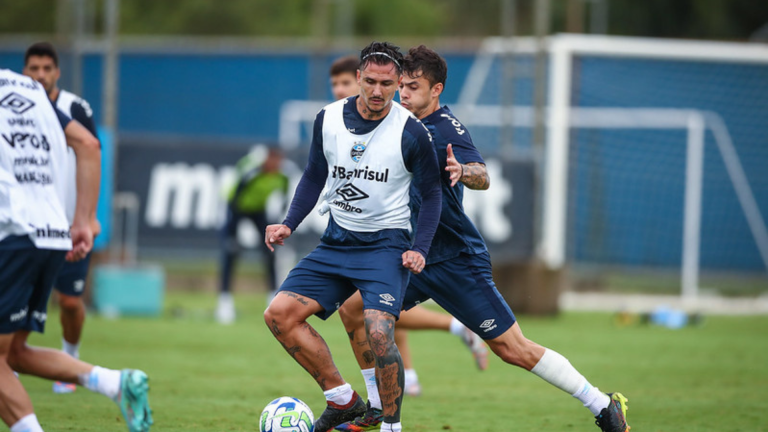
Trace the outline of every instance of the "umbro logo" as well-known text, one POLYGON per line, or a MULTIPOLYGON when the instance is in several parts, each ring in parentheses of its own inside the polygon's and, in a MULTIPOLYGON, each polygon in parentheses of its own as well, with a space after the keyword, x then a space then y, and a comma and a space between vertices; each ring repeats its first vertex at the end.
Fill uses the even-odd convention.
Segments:
POLYGON ((485 332, 487 332, 491 331, 497 327, 495 323, 495 319, 489 319, 482 322, 479 327, 485 332))
POLYGON ((24 113, 36 105, 34 102, 14 92, 12 92, 0 101, 0 107, 7 109, 19 115, 24 113))
POLYGON ((336 190, 336 193, 340 195, 347 201, 353 201, 365 199, 370 196, 357 187, 350 183, 349 183, 341 187, 336 190))
POLYGON ((83 279, 79 279, 74 282, 73 287, 75 292, 81 292, 83 291, 85 286, 85 282, 83 279))
POLYGON ((381 297, 380 303, 385 304, 389 306, 393 306, 393 303, 396 299, 391 294, 387 293, 383 294, 380 294, 380 299, 381 297))

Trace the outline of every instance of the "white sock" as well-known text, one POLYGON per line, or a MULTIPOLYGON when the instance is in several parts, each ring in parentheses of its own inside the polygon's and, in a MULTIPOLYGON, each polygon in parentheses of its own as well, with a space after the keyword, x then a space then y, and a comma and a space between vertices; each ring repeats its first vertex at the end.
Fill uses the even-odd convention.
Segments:
POLYGON ((347 383, 343 385, 323 392, 327 401, 333 402, 339 405, 347 405, 351 401, 354 394, 350 384, 347 383))
POLYGON ((531 372, 553 385, 577 398, 596 416, 602 409, 608 406, 610 402, 610 398, 591 385, 570 363, 567 359, 558 353, 550 349, 546 349, 545 353, 536 365, 531 372))
POLYGON ((376 381, 375 372, 375 368, 370 368, 368 369, 361 370, 366 385, 368 400, 373 408, 382 409, 382 404, 380 398, 376 381))
POLYGON ((419 381, 418 382, 418 377, 417 372, 413 369, 404 369, 404 386, 407 387, 413 385, 417 385, 419 381))
POLYGON ((92 391, 102 394, 112 399, 115 399, 119 393, 121 380, 121 371, 108 369, 97 366, 94 366, 90 373, 78 376, 80 385, 87 388, 92 391))
POLYGON ((454 317, 453 317, 450 324, 450 332, 455 335, 459 337, 463 337, 466 331, 466 327, 458 320, 454 317))
POLYGON ((68 342, 64 339, 62 339, 62 351, 77 359, 79 359, 79 351, 80 343, 72 344, 68 342))
POLYGON ((401 422, 393 423, 382 422, 381 425, 381 432, 400 432, 402 431, 402 427, 401 422))
POLYGON ((10 432, 43 432, 43 430, 37 419, 36 415, 34 413, 26 416, 22 418, 17 422, 10 427, 10 432))

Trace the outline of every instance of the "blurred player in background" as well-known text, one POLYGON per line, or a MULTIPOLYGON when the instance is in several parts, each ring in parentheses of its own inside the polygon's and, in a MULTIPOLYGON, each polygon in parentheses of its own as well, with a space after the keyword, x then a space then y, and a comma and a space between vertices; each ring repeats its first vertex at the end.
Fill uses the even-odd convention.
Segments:
MULTIPOLYGON (((234 302, 231 292, 232 273, 241 248, 237 236, 239 222, 244 219, 250 220, 256 227, 260 233, 264 233, 269 222, 267 216, 267 204, 270 196, 277 191, 285 195, 288 191, 289 179, 282 171, 283 156, 279 148, 270 148, 265 159, 252 152, 240 159, 236 164, 237 182, 228 195, 227 216, 222 232, 222 251, 218 305, 216 311, 216 320, 222 324, 231 324, 236 318, 234 302)), ((260 242, 261 254, 267 276, 267 287, 271 298, 277 291, 277 280, 274 256, 264 242, 260 242)))
POLYGON ((402 431, 400 420, 404 385, 402 360, 394 341, 394 323, 400 312, 410 272, 421 272, 439 219, 440 203, 439 170, 429 133, 410 113, 393 100, 400 80, 402 55, 398 48, 388 43, 373 42, 360 53, 359 78, 361 86, 358 96, 336 101, 319 112, 316 118, 308 163, 283 224, 268 226, 264 240, 270 245, 281 245, 314 207, 324 190, 321 211, 330 213, 328 226, 318 247, 303 259, 290 273, 265 313, 266 323, 287 352, 311 374, 326 395, 327 407, 315 424, 315 432, 326 432, 365 413, 365 403, 342 378, 323 339, 306 320, 314 314, 325 320, 350 296, 358 290, 363 294, 363 310, 370 351, 374 358, 376 378, 380 384, 383 409, 381 431, 402 431), (423 199, 412 246, 409 192, 412 186, 419 190, 423 199))
MULTIPOLYGON (((477 190, 489 189, 490 182, 483 158, 476 149, 467 130, 446 106, 441 107, 439 98, 444 88, 447 75, 447 63, 436 52, 422 45, 411 49, 404 60, 403 73, 400 89, 401 104, 421 120, 430 131, 443 172, 442 181, 442 211, 439 225, 433 241, 424 271, 412 277, 406 293, 405 309, 431 298, 487 341, 493 351, 504 361, 530 371, 581 401, 596 417, 596 423, 604 432, 625 432, 629 430, 625 417, 627 399, 618 393, 604 394, 590 384, 564 357, 525 338, 511 310, 496 288, 492 278, 491 263, 485 242, 472 222, 464 212, 462 203, 464 187, 477 190)), ((366 415, 336 429, 347 431, 375 430, 381 422, 381 411, 369 404, 366 415)), ((340 314, 348 331, 364 332, 365 323, 356 318, 360 313, 340 314)), ((416 215, 420 204, 418 196, 411 201, 416 215)), ((377 393, 369 388, 369 396, 377 393)), ((362 352, 364 348, 353 346, 358 351, 362 352)))
MULTIPOLYGON (((402 357, 405 373, 405 394, 411 396, 420 396, 421 386, 412 361, 407 330, 440 330, 450 332, 459 337, 471 351, 480 370, 486 370, 488 363, 488 352, 485 344, 480 337, 468 329, 455 318, 447 314, 434 312, 419 305, 409 310, 402 312, 395 328, 395 340, 402 357)), ((333 62, 329 72, 332 92, 335 100, 343 99, 359 94, 359 88, 357 73, 360 60, 355 56, 344 56, 333 62)), ((354 346, 365 348, 368 344, 365 331, 357 331, 353 328, 347 331, 366 385, 373 389, 373 393, 369 392, 369 402, 376 408, 381 409, 381 403, 375 390, 376 383, 372 356, 367 349, 355 349, 354 346)), ((359 292, 348 299, 339 310, 340 316, 355 314, 359 320, 362 306, 362 298, 359 292)), ((349 321, 354 321, 356 317, 349 317, 349 321)))
POLYGON ((96 225, 94 221, 100 183, 100 150, 98 140, 81 125, 53 107, 42 85, 28 77, 0 68, 0 121, 3 139, 0 143, 0 417, 10 428, 11 432, 39 432, 43 431, 35 415, 30 398, 13 371, 47 379, 80 384, 93 391, 108 396, 118 404, 131 432, 147 432, 152 422, 147 395, 148 387, 146 373, 136 370, 111 370, 85 363, 61 351, 29 346, 27 340, 31 331, 43 332, 47 316, 47 304, 53 284, 64 260, 71 261, 82 260, 91 251, 96 225), (77 199, 72 224, 66 217, 64 201, 75 190, 69 190, 67 144, 73 149, 77 157, 76 189, 77 199))
MULTIPOLYGON (((23 73, 42 84, 49 98, 59 110, 85 127, 93 136, 97 136, 91 108, 87 101, 65 90, 59 88, 57 84, 60 77, 60 72, 57 52, 50 43, 40 42, 29 47, 25 54, 25 63, 23 73)), ((65 262, 60 271, 54 285, 59 294, 60 318, 63 332, 62 343, 62 350, 75 358, 79 358, 79 350, 86 309, 83 298, 91 255, 90 252, 84 259, 74 262, 65 262)), ((75 174, 77 164, 75 152, 68 147, 67 154, 68 173, 66 181, 67 190, 76 191, 75 174)), ((67 218, 72 224, 75 211, 76 193, 71 193, 66 197, 65 208, 67 218)), ((76 388, 75 384, 58 382, 53 383, 53 392, 58 393, 73 393, 76 388)))

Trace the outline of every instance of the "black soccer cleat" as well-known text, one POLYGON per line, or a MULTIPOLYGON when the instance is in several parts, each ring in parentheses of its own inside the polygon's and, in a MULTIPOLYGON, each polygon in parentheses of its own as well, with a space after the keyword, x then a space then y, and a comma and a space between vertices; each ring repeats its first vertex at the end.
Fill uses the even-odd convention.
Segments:
POLYGON ((595 424, 604 432, 627 432, 631 429, 626 420, 626 415, 628 399, 620 393, 607 393, 611 400, 609 406, 603 409, 595 419, 595 424))
POLYGON ((335 427, 347 422, 351 421, 358 417, 362 417, 366 412, 367 406, 355 391, 350 402, 345 405, 339 405, 330 401, 327 402, 327 406, 320 417, 316 421, 314 425, 314 432, 331 432, 335 427))

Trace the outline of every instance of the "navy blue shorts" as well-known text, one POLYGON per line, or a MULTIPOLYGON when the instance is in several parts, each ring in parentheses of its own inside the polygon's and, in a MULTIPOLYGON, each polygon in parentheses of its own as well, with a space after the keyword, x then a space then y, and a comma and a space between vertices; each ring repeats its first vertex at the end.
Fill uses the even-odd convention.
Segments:
POLYGON ((29 238, 19 236, 7 238, 0 242, 0 334, 9 334, 23 330, 43 332, 47 315, 47 305, 53 283, 66 255, 65 251, 37 249, 29 238))
POLYGON ((404 310, 408 310, 418 304, 431 298, 468 328, 484 339, 494 339, 509 329, 516 321, 514 314, 498 291, 493 281, 490 257, 488 253, 472 255, 464 254, 449 260, 429 265, 419 274, 411 277, 404 302, 404 310))
POLYGON ((394 247, 370 246, 334 246, 321 243, 318 247, 298 263, 296 267, 290 272, 279 291, 289 291, 316 300, 325 310, 316 315, 324 320, 330 317, 358 288, 363 298, 364 308, 385 311, 399 318, 405 291, 408 283, 410 272, 402 266, 402 255, 406 250, 394 247))
POLYGON ((54 284, 54 288, 60 293, 65 295, 78 297, 83 295, 91 256, 89 252, 84 259, 76 262, 64 262, 54 284))

